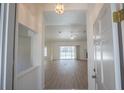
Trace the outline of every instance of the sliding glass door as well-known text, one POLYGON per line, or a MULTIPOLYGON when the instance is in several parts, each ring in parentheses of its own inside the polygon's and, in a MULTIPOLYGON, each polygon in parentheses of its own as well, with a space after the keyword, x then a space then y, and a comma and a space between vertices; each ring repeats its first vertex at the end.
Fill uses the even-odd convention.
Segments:
POLYGON ((60 59, 76 59, 76 51, 75 46, 60 46, 60 59))

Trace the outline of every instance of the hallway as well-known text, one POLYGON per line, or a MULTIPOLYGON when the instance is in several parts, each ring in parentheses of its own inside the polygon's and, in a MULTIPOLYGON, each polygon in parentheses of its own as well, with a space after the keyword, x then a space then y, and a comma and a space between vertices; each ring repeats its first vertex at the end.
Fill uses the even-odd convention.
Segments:
POLYGON ((87 73, 87 62, 85 61, 69 60, 57 60, 55 61, 48 62, 46 63, 45 76, 45 89, 86 89, 88 88, 87 73))
POLYGON ((8 4, 0 3, 1 13, 0 19, 1 17, 0 50, 0 89, 15 90, 48 90, 59 89, 82 90, 119 90, 124 89, 124 20, 124 4, 114 4, 112 3, 108 4, 102 3, 98 4, 80 3, 38 3, 40 4, 31 3, 23 4, 25 3, 14 4, 8 4), (123 16, 123 20, 119 20, 122 18, 123 16))

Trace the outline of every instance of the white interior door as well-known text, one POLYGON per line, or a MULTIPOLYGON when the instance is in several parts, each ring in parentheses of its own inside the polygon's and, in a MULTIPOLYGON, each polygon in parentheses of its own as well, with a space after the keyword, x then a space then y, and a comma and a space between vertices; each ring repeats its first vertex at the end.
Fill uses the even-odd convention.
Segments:
POLYGON ((95 55, 94 59, 95 63, 96 80, 96 89, 116 89, 116 76, 115 78, 116 74, 115 63, 116 61, 114 57, 115 57, 115 51, 114 53, 115 49, 114 44, 115 44, 113 39, 116 38, 112 36, 114 36, 113 28, 112 17, 111 4, 105 4, 103 8, 101 10, 101 12, 100 12, 95 24, 94 25, 94 34, 95 38, 94 42, 95 50, 94 48, 95 55))
MULTIPOLYGON (((97 77, 97 81, 101 81, 101 83, 103 79, 103 75, 101 74, 103 74, 102 63, 102 57, 101 44, 101 35, 99 27, 101 27, 99 25, 99 21, 96 21, 95 25, 94 23, 94 38, 95 36, 94 45, 94 56, 95 54, 94 59, 95 63, 94 61, 95 69, 95 73, 97 77)), ((96 83, 95 88, 98 89, 98 85, 96 83)))

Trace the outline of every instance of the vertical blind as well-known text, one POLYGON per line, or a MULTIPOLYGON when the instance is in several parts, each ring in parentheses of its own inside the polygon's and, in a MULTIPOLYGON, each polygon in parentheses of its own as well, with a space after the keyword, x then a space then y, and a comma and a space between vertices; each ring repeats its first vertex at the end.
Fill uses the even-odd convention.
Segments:
POLYGON ((76 51, 75 46, 60 46, 60 59, 75 59, 76 57, 76 51))

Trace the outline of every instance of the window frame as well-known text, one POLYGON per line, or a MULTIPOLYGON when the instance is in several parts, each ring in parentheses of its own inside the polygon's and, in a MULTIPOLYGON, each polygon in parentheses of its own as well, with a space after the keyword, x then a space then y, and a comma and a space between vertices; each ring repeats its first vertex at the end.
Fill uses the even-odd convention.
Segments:
POLYGON ((60 59, 64 59, 62 60, 67 59, 76 59, 76 47, 74 46, 60 46, 60 59), (63 56, 62 57, 62 55, 63 55, 63 56))

